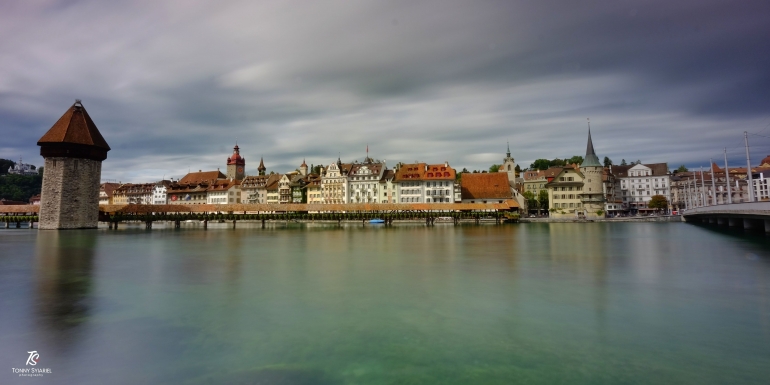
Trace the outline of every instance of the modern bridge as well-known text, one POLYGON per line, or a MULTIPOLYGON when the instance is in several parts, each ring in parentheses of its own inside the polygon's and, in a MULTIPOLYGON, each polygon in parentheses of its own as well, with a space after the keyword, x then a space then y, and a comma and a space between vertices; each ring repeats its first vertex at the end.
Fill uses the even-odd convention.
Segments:
POLYGON ((682 214, 685 221, 693 223, 701 223, 740 228, 748 230, 759 230, 764 229, 765 233, 770 233, 770 201, 763 201, 761 202, 750 202, 697 207, 685 210, 682 214))

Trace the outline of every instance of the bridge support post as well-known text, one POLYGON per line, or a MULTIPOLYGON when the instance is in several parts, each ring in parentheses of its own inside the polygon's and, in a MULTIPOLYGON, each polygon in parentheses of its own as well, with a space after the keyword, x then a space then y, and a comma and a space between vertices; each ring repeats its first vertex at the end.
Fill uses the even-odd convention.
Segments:
POLYGON ((716 218, 710 217, 708 219, 708 223, 711 224, 716 224, 717 221, 716 218))
POLYGON ((152 222, 151 220, 147 220, 146 223, 146 229, 152 229, 152 222))
POLYGON ((233 220, 233 229, 237 228, 236 227, 236 220, 233 220))
POLYGON ((765 219, 764 222, 764 228, 766 233, 770 233, 770 219, 765 219))
POLYGON ((749 219, 743 219, 743 228, 746 230, 751 230, 756 228, 753 222, 753 220, 749 219))
POLYGON ((204 219, 203 224, 203 228, 206 229, 207 229, 208 220, 206 219, 204 219))
POLYGON ((118 228, 118 223, 120 223, 116 221, 114 224, 114 229, 117 230, 118 228))
POLYGON ((10 222, 6 221, 5 223, 5 227, 6 229, 10 228, 10 222))
POLYGON ((174 227, 176 228, 180 228, 180 220, 175 220, 175 224, 174 227))
POLYGON ((16 223, 16 228, 20 228, 20 223, 22 222, 18 221, 16 223))
POLYGON ((717 218, 717 224, 721 226, 728 224, 725 222, 727 222, 725 218, 717 218))
POLYGON ((736 227, 740 225, 742 221, 740 219, 736 218, 728 218, 728 221, 729 227, 736 227))
POLYGON ((108 227, 109 229, 113 229, 113 222, 109 221, 111 222, 108 222, 108 227))
POLYGON ((265 219, 262 219, 261 222, 261 226, 264 230, 265 226, 265 219))

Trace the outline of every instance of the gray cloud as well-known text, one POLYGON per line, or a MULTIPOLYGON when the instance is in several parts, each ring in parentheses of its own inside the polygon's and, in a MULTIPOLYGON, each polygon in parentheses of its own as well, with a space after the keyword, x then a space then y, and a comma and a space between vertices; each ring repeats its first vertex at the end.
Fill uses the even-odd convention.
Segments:
MULTIPOLYGON (((113 149, 104 165, 103 178, 140 181, 183 175, 188 170, 221 168, 237 139, 252 174, 262 155, 269 169, 279 172, 295 168, 305 158, 309 164, 330 163, 339 155, 346 161, 363 158, 367 143, 373 156, 394 164, 399 161, 449 162, 458 168, 481 169, 501 160, 509 139, 514 157, 525 166, 537 158, 566 157, 585 151, 586 116, 591 118, 597 152, 618 162, 622 159, 702 165, 728 143, 740 142, 743 130, 758 131, 768 123, 770 51, 767 47, 769 4, 758 0, 732 4, 721 1, 627 1, 407 2, 378 3, 249 1, 202 4, 177 1, 116 4, 95 1, 0 4, 0 65, 0 156, 41 162, 35 142, 77 97, 81 99, 113 149)), ((755 137, 754 151, 770 153, 770 141, 755 137)), ((737 148, 730 153, 738 163, 742 155, 737 148)))

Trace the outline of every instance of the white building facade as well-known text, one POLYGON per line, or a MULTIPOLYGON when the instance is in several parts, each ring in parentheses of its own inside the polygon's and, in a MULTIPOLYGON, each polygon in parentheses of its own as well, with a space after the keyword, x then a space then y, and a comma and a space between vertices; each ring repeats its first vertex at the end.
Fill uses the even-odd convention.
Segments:
POLYGON ((646 212, 648 203, 653 195, 662 195, 670 202, 672 198, 671 183, 671 179, 666 162, 655 164, 637 164, 628 169, 627 171, 616 176, 615 185, 616 196, 622 199, 623 206, 634 212, 641 210, 646 212))

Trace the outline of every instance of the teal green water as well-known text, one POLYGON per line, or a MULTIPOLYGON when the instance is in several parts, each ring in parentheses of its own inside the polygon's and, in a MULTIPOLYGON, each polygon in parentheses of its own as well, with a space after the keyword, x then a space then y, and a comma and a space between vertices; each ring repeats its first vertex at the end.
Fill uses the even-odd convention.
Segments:
POLYGON ((239 228, 184 229, 63 231, 0 230, 0 384, 211 384, 767 384, 770 380, 770 236, 720 232, 681 223, 543 224, 438 226, 398 225, 391 228, 300 224, 263 228, 238 224, 239 228), (41 354, 38 366, 53 371, 40 378, 20 378, 10 368, 23 368, 31 349, 41 354))

